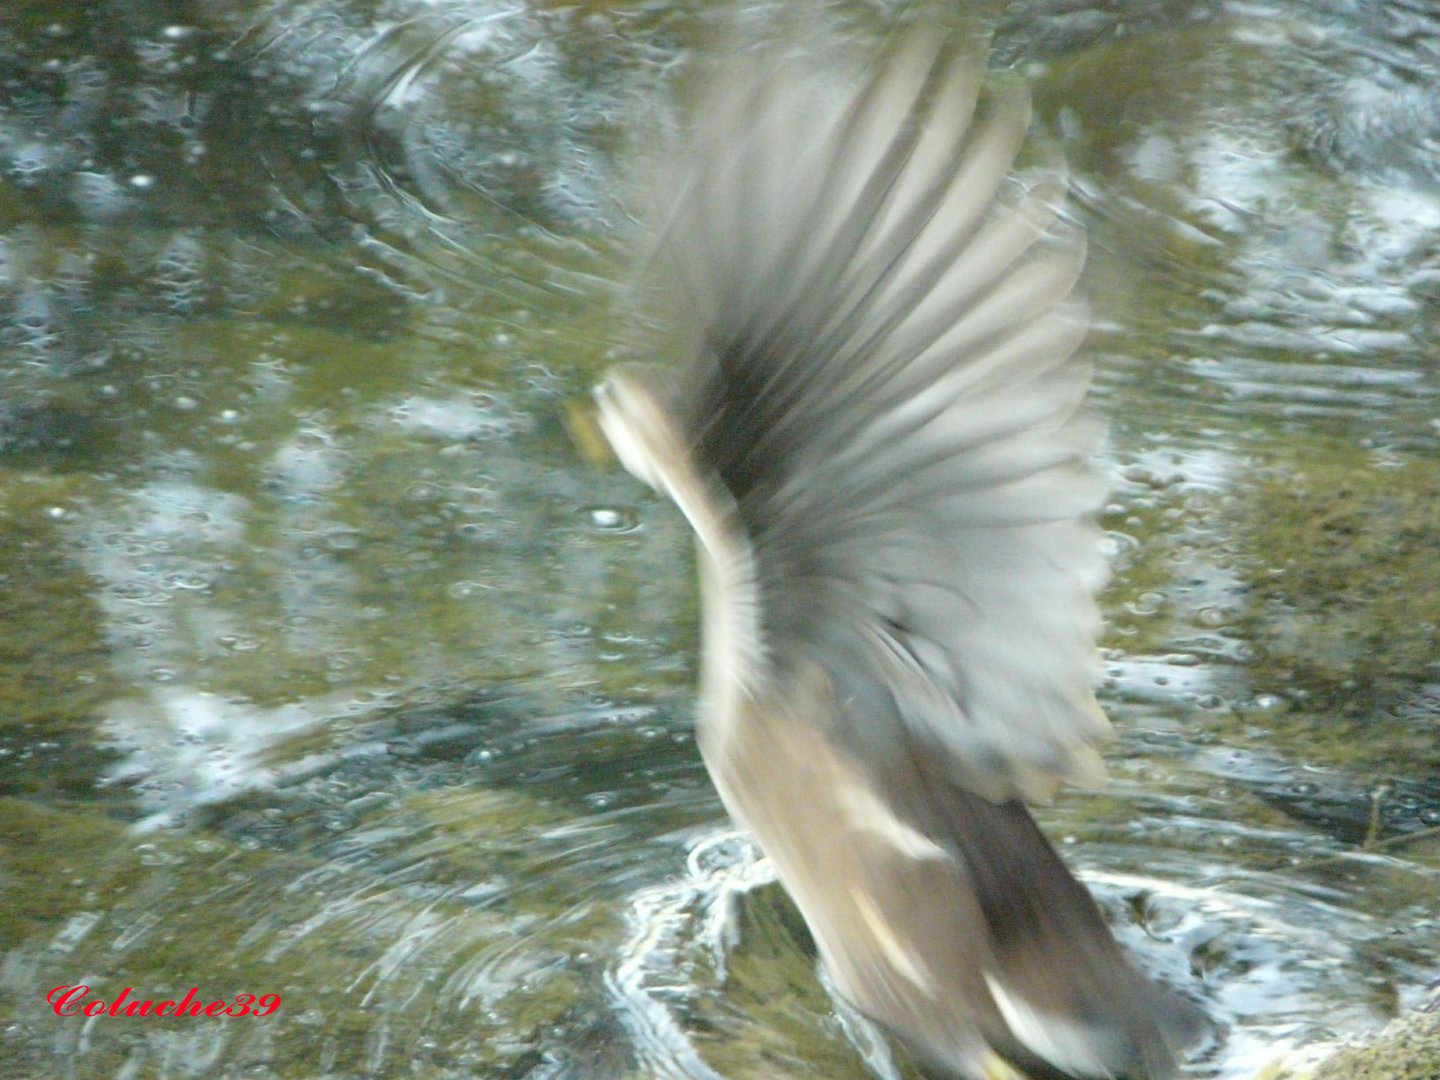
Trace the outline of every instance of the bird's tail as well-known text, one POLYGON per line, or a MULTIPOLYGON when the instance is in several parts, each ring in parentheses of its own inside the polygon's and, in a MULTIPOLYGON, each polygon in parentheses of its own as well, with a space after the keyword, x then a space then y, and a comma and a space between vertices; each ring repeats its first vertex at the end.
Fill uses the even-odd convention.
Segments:
POLYGON ((958 848, 971 878, 988 934, 993 967, 984 976, 1001 1024, 985 1036, 997 1053, 1039 1080, 1080 1077, 1155 1080, 1175 1075, 1181 1054, 1205 1032, 1208 1022, 1199 1008, 1136 971, 1121 952, 1091 895, 1072 875, 1020 800, 996 803, 942 780, 930 795, 931 812, 943 813, 951 826, 945 838, 958 848))

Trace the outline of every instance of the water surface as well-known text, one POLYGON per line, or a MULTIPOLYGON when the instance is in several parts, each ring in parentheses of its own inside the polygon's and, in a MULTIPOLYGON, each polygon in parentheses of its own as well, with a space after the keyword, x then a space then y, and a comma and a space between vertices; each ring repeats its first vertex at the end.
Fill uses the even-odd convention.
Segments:
MULTIPOLYGON (((738 44, 790 37, 843 62, 864 55, 898 18, 886 5, 846 3, 801 15, 788 5, 266 0, 218 4, 12 0, 0 12, 0 764, 0 1075, 20 1077, 743 1077, 909 1075, 864 1023, 827 995, 802 924, 713 796, 691 738, 697 633, 687 534, 674 509, 579 453, 570 428, 598 371, 649 340, 624 302, 625 178, 632 163, 685 113, 704 64, 744 63, 738 44), (274 1015, 222 1020, 55 1016, 45 994, 80 983, 101 999, 280 995, 274 1015)), ((1099 404, 1111 418, 1105 704, 1119 729, 1107 788, 1070 794, 1038 812, 1145 967, 1206 1005, 1222 1030, 1187 1075, 1246 1078, 1286 1051, 1375 1030, 1439 977, 1440 461, 1440 54, 1440 19, 1423 3, 1036 3, 978 9, 1003 64, 1032 83, 1039 136, 1071 161, 1075 214, 1089 229, 1099 404)))

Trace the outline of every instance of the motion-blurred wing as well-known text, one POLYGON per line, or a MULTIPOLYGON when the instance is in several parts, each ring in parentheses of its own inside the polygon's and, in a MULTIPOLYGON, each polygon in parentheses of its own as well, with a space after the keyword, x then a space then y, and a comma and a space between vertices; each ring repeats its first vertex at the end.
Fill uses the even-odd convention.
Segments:
POLYGON ((1049 795, 1060 780, 1092 777, 1099 764, 1092 748, 1109 730, 1091 695, 1098 616, 1092 593, 1105 575, 1096 529, 1089 519, 1102 489, 1087 463, 1103 432, 1079 407, 1091 380, 1088 365, 1072 358, 1086 323, 1069 296, 1083 257, 1079 240, 1058 241, 1050 228, 1065 185, 1052 169, 1025 188, 1009 177, 1028 124, 1028 99, 1012 86, 983 95, 977 59, 911 49, 876 74, 860 95, 837 93, 821 75, 792 66, 709 103, 709 119, 683 165, 663 181, 671 193, 653 265, 693 360, 664 391, 697 474, 718 480, 718 493, 753 556, 760 652, 771 670, 816 659, 830 671, 842 703, 835 735, 868 757, 922 754, 967 787, 995 799, 1049 795))

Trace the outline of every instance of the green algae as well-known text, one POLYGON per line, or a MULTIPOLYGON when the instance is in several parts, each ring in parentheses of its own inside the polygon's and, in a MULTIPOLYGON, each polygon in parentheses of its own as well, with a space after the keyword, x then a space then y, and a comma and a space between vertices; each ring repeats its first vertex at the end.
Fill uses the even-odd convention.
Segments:
POLYGON ((0 791, 62 800, 95 798, 99 774, 113 754, 101 749, 97 737, 98 718, 122 688, 111 667, 111 649, 100 610, 92 595, 94 580, 82 569, 63 529, 92 485, 77 476, 45 477, 0 470, 0 628, 0 791))
POLYGON ((1430 457, 1411 456, 1394 463, 1383 463, 1362 446, 1309 441, 1302 453, 1258 476, 1249 491, 1249 537, 1258 562, 1251 571, 1249 625, 1273 672, 1311 687, 1345 689, 1392 680, 1423 679, 1440 673, 1440 560, 1435 557, 1440 534, 1440 466, 1430 457))
POLYGON ((62 521, 72 510, 76 493, 87 489, 85 484, 63 480, 34 483, 0 471, 0 626, 0 730, 27 727, 43 738, 92 732, 99 708, 116 693, 100 611, 90 595, 94 582, 78 565, 64 539, 62 521))
POLYGON ((699 1002, 691 1019, 695 1044, 709 1064, 723 1076, 769 1078, 822 1076, 860 1080, 870 1074, 843 1037, 831 1004, 816 976, 814 943, 793 904, 777 884, 750 891, 739 900, 737 914, 738 944, 727 953, 724 984, 699 1002))
POLYGON ((1422 777, 1440 768, 1440 743, 1434 739, 1434 714, 1415 698, 1417 687, 1436 681, 1440 642, 1440 560, 1435 557, 1440 531, 1440 466, 1421 454, 1383 461, 1359 444, 1303 439, 1246 485, 1241 532, 1245 542, 1246 607, 1241 623, 1256 652, 1251 677, 1256 685, 1285 694, 1293 704, 1257 720, 1289 744, 1301 746, 1320 759, 1354 768, 1395 770, 1422 777))
POLYGON ((94 813, 75 813, 49 808, 39 803, 7 797, 0 799, 0 898, 0 950, 10 951, 40 932, 53 933, 70 912, 99 900, 92 892, 97 880, 107 880, 112 870, 108 865, 109 853, 123 836, 123 826, 94 813))
MULTIPOLYGON (((583 896, 571 874, 559 874, 547 887, 506 892, 503 904, 466 902, 466 890, 504 879, 534 859, 535 835, 569 820, 513 794, 470 791, 417 793, 394 810, 376 810, 356 828, 395 828, 397 817, 431 823, 404 835, 404 849, 387 854, 375 879, 347 878, 314 857, 272 851, 212 834, 133 836, 111 821, 12 799, 0 800, 0 884, 6 896, 0 943, 11 955, 10 975, 0 980, 0 1008, 62 1047, 74 1041, 83 1021, 53 1015, 44 997, 51 987, 83 980, 105 1001, 129 985, 134 1000, 180 998, 192 983, 205 1002, 242 993, 280 993, 283 1007, 272 1018, 231 1018, 216 1034, 236 1040, 280 1077, 313 1077, 318 1069, 366 1071, 405 1067, 421 1078, 466 1075, 465 1069, 500 1070, 545 1051, 555 1024, 571 1020, 601 990, 578 961, 617 936, 618 924, 604 899, 583 896), (389 1034, 417 1022, 437 1032, 428 1055, 389 1034), (388 960, 405 941, 415 942, 398 968, 388 960)), ((127 1065, 158 1068, 158 1060, 132 1038, 135 1020, 102 1018, 92 1030, 79 1076, 118 1075, 127 1065)), ((146 1038, 177 1037, 217 1021, 152 1017, 143 1022, 146 1038)), ((25 1049, 0 1050, 0 1072, 23 1074, 25 1049)))
POLYGON ((1152 503, 1142 506, 1139 499, 1130 499, 1101 517, 1101 524, 1114 538, 1124 538, 1111 564, 1112 577, 1100 600, 1107 617, 1101 646, 1119 648, 1130 654, 1163 652, 1176 634, 1177 615, 1172 590, 1178 574, 1178 553, 1173 526, 1176 520, 1166 507, 1152 503))

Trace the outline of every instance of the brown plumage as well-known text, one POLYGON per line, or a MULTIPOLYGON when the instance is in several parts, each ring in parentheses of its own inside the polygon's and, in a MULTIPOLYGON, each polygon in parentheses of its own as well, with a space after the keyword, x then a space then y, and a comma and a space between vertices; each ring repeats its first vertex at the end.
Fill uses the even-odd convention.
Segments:
POLYGON ((1166 1078, 1200 1025, 1198 1010, 1153 985, 1127 964, 1093 903, 1034 824, 1023 801, 1096 776, 1108 723, 1092 697, 1098 615, 1092 595, 1105 576, 1093 515, 1102 489, 1088 462, 1103 429, 1082 407, 1091 372, 1074 354, 1087 323, 1069 296, 1083 258, 1079 237, 1054 235, 1063 182, 1053 169, 1022 184, 1009 175, 1028 126, 1027 97, 1013 86, 982 93, 984 66, 974 53, 906 46, 881 63, 859 89, 841 87, 794 61, 713 94, 699 135, 670 158, 651 191, 660 216, 652 265, 683 353, 676 368, 622 367, 597 389, 602 426, 626 467, 677 502, 698 534, 705 642, 698 738, 708 768, 730 812, 755 834, 807 921, 838 988, 934 1070, 980 1078, 995 1054, 1038 1076, 1166 1078))

